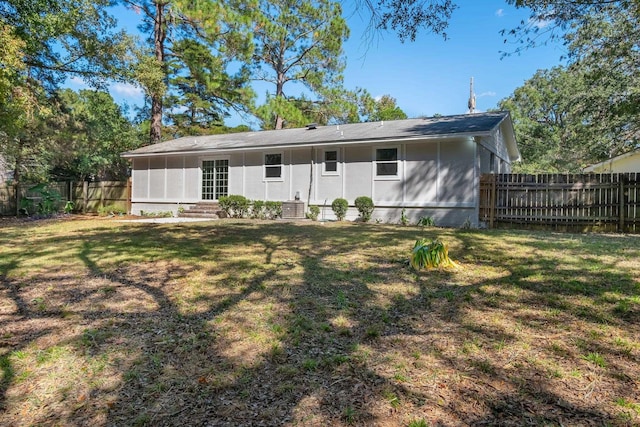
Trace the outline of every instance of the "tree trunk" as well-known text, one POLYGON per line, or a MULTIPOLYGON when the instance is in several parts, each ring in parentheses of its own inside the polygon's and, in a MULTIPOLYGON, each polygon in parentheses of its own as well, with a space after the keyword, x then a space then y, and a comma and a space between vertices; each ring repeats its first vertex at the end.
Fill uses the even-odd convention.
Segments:
MULTIPOLYGON (((167 3, 164 1, 155 0, 154 42, 155 56, 164 69, 165 66, 164 59, 164 44, 166 36, 165 19, 165 7, 167 3)), ((162 125, 163 105, 162 94, 154 92, 151 96, 151 112, 150 135, 150 142, 153 144, 160 142, 162 138, 162 125)))
MULTIPOLYGON (((276 92, 275 94, 276 98, 284 96, 283 92, 284 92, 283 88, 284 86, 285 76, 283 72, 278 72, 276 87, 276 92)), ((275 120, 274 129, 279 130, 283 128, 284 123, 284 119, 279 112, 276 112, 276 116, 275 120)), ((281 60, 279 65, 280 67, 282 62, 281 60)))
POLYGON ((284 121, 282 116, 278 114, 276 114, 275 127, 273 127, 277 130, 279 130, 283 128, 283 125, 284 121))

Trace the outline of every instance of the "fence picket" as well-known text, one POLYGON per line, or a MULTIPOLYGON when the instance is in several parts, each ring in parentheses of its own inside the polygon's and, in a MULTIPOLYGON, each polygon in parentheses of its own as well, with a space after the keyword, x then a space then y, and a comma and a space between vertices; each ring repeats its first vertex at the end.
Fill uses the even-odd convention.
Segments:
POLYGON ((488 222, 490 227, 495 223, 510 223, 564 227, 576 227, 585 228, 596 227, 609 231, 640 232, 640 173, 626 173, 624 174, 540 174, 536 175, 518 174, 486 175, 481 176, 480 207, 480 221, 488 222))
MULTIPOLYGON (((84 212, 95 213, 99 207, 114 204, 128 209, 129 191, 127 181, 103 181, 99 182, 65 182, 49 183, 48 188, 57 190, 60 194, 63 201, 74 201, 76 209, 84 212)), ((16 215, 16 207, 15 186, 6 184, 0 184, 0 215, 16 215)), ((28 191, 32 184, 22 184, 19 189, 19 195, 18 199, 25 197, 36 197, 28 191)))

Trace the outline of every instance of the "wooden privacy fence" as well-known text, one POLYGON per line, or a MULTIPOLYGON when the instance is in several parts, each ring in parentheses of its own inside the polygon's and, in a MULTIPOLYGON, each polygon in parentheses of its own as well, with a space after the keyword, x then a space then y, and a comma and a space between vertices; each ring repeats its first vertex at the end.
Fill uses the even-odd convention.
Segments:
MULTIPOLYGON (((63 203, 71 200, 74 204, 74 210, 79 212, 94 213, 102 206, 117 205, 130 212, 131 186, 130 181, 73 182, 57 182, 48 184, 47 188, 60 192, 63 203)), ((16 207, 15 186, 2 183, 0 187, 0 215, 16 215, 16 207)), ((18 201, 24 198, 30 199, 37 203, 39 198, 39 194, 28 191, 32 184, 21 184, 18 189, 19 193, 18 201)))
POLYGON ((607 231, 640 232, 640 173, 608 174, 485 174, 480 177, 480 192, 479 219, 492 228, 502 223, 537 225, 585 229, 597 229, 607 231))

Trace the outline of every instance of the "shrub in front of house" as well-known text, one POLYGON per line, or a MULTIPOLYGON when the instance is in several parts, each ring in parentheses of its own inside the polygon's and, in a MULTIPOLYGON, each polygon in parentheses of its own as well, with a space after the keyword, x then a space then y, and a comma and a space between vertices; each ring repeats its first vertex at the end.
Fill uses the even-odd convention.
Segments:
POLYGON ((97 212, 99 216, 110 216, 123 215, 127 213, 127 209, 123 207, 118 205, 112 204, 104 206, 100 206, 97 208, 97 212))
POLYGON ((430 216, 423 216, 418 220, 417 225, 423 227, 434 227, 435 223, 434 219, 430 216))
POLYGON ((282 202, 270 201, 266 201, 265 204, 265 213, 267 218, 271 219, 275 219, 281 217, 282 217, 282 202))
POLYGON ((367 196, 361 196, 356 198, 354 203, 356 207, 363 222, 367 222, 371 220, 372 213, 374 210, 374 204, 371 198, 367 196))
POLYGON ((316 222, 320 213, 320 209, 319 206, 315 205, 309 205, 309 210, 306 215, 307 217, 308 218, 316 222))
POLYGON ((251 204, 251 208, 250 217, 253 219, 264 219, 266 218, 265 207, 265 202, 261 200, 254 200, 251 204))
POLYGON ((245 197, 241 195, 230 195, 220 197, 218 201, 220 208, 226 213, 228 217, 239 218, 243 218, 247 216, 249 210, 250 204, 249 200, 245 197))
POLYGON ((345 217, 348 209, 348 202, 346 199, 342 198, 336 198, 332 203, 332 209, 338 220, 340 221, 344 220, 345 217))

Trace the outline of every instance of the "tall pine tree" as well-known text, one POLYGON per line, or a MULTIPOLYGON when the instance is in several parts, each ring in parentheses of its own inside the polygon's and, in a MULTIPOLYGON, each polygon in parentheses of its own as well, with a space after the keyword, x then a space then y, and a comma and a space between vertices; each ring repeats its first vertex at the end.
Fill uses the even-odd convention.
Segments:
POLYGON ((342 85, 342 72, 345 66, 343 55, 342 44, 348 37, 349 31, 339 3, 328 0, 262 0, 255 30, 256 47, 253 59, 255 67, 254 78, 271 84, 273 89, 268 92, 265 105, 256 111, 258 116, 262 121, 263 128, 280 129, 287 126, 298 126, 307 117, 300 105, 306 103, 309 99, 298 94, 288 94, 285 89, 297 83, 311 91, 311 98, 321 99, 323 95, 342 85))

